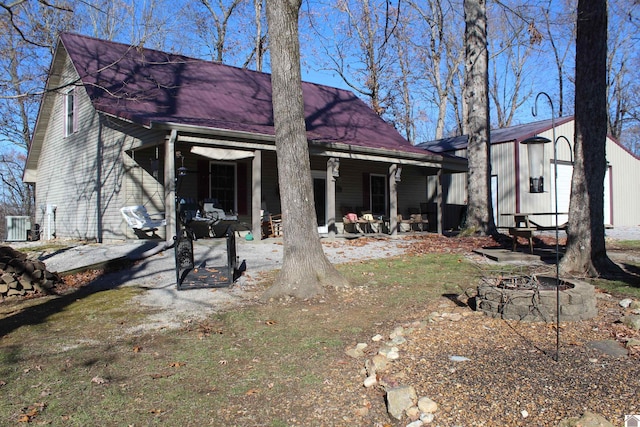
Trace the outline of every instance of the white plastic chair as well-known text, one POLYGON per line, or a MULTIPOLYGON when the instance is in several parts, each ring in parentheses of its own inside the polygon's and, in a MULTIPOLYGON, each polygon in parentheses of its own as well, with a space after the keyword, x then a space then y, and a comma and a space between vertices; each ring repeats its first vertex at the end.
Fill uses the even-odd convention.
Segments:
MULTIPOLYGON (((126 222, 132 229, 147 230, 153 230, 166 225, 166 220, 161 218, 154 219, 147 211, 145 207, 137 205, 139 206, 126 206, 121 208, 120 210, 126 222)), ((155 215, 160 215, 164 216, 164 213, 154 214, 155 215)))

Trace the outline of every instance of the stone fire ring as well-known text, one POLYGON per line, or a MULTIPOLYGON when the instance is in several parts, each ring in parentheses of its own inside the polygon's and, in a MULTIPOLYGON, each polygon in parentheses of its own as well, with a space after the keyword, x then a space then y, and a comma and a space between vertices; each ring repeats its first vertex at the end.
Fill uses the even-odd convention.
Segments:
MULTIPOLYGON (((541 285, 535 289, 523 289, 501 286, 500 281, 483 279, 477 290, 476 303, 477 310, 481 311, 490 316, 513 320, 555 322, 557 310, 556 299, 556 277, 539 276, 538 280, 541 285)), ((560 279, 560 321, 575 321, 584 320, 595 317, 597 313, 595 290, 594 286, 581 281, 560 279)))

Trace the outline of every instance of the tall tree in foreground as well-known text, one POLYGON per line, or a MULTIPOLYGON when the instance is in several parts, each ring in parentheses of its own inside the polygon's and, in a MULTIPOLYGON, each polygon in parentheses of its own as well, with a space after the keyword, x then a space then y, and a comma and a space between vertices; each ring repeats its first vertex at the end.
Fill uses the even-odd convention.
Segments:
POLYGON ((566 253, 562 260, 560 267, 563 273, 575 273, 593 276, 609 273, 615 266, 606 253, 604 234, 604 180, 606 168, 607 104, 606 88, 607 42, 607 0, 579 0, 577 10, 576 69, 575 100, 575 157, 569 212, 568 235, 566 253))
POLYGON ((267 20, 270 37, 272 97, 275 131, 275 139, 284 231, 284 251, 283 264, 274 284, 264 295, 264 299, 292 296, 303 300, 323 293, 324 286, 345 287, 349 284, 328 260, 323 251, 317 232, 317 221, 314 205, 312 181, 306 133, 301 78, 298 21, 301 0, 267 0, 267 20))
POLYGON ((468 195, 467 232, 484 235, 496 233, 492 210, 490 184, 490 160, 489 137, 490 124, 489 117, 487 26, 486 0, 464 0, 465 28, 465 80, 464 97, 468 112, 467 118, 468 144, 468 195))

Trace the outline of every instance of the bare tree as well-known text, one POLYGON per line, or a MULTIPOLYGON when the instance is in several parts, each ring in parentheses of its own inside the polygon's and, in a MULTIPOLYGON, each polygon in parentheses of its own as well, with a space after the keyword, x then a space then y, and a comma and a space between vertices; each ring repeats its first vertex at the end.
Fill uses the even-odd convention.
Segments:
POLYGON ((523 88, 528 62, 534 46, 540 44, 542 37, 535 27, 533 21, 527 17, 527 7, 515 7, 507 9, 500 7, 493 13, 493 30, 490 39, 490 43, 493 54, 490 60, 492 70, 489 87, 489 93, 494 106, 495 118, 495 125, 500 128, 510 127, 519 107, 523 104, 532 93, 532 89, 524 90, 523 88))
POLYGON ((576 23, 574 1, 570 1, 571 4, 563 10, 557 7, 552 9, 552 1, 549 0, 546 6, 542 8, 542 15, 544 18, 544 27, 546 43, 548 44, 552 52, 557 75, 558 93, 558 114, 561 118, 566 113, 565 106, 566 91, 565 90, 566 71, 568 58, 574 46, 576 23))
POLYGON ((614 269, 615 265, 607 256, 604 237, 604 180, 606 167, 607 107, 606 87, 607 43, 607 0, 579 0, 577 12, 575 125, 575 161, 572 182, 566 252, 559 266, 564 273, 583 274, 594 276, 607 273, 614 269))
POLYGON ((284 247, 283 264, 274 284, 264 295, 265 299, 289 296, 303 299, 322 294, 325 286, 344 287, 348 285, 346 281, 329 261, 323 251, 317 232, 317 220, 314 206, 312 182, 306 133, 301 78, 298 21, 301 0, 267 0, 267 18, 270 34, 272 95, 278 169, 284 230, 284 247))
POLYGON ((640 4, 635 4, 630 0, 618 0, 610 6, 610 16, 607 64, 607 85, 608 131, 612 136, 631 148, 631 144, 626 144, 631 135, 625 131, 630 125, 639 124, 638 117, 640 113, 640 95, 638 91, 638 67, 640 63, 639 41, 637 35, 638 28, 636 23, 632 18, 634 13, 640 16, 640 4))
POLYGON ((321 16, 322 24, 311 23, 314 28, 322 28, 316 32, 322 42, 326 58, 330 63, 326 65, 329 70, 336 72, 349 87, 362 96, 366 97, 372 109, 379 115, 384 115, 389 99, 389 85, 393 80, 392 76, 395 63, 395 55, 390 42, 398 23, 400 1, 396 5, 390 0, 345 0, 335 3, 336 9, 330 9, 334 15, 333 33, 327 39, 324 35, 326 16, 321 16))
POLYGON ((435 131, 435 139, 443 138, 445 132, 448 107, 450 103, 456 77, 459 71, 459 67, 464 63, 464 51, 462 47, 460 26, 462 19, 458 14, 455 7, 447 0, 430 0, 426 2, 410 2, 411 8, 417 12, 419 18, 414 25, 422 24, 423 33, 422 42, 420 46, 422 52, 421 61, 425 70, 417 75, 424 75, 429 83, 432 94, 430 102, 434 105, 437 112, 435 131))
POLYGON ((464 96, 468 111, 468 132, 469 136, 467 152, 468 162, 468 199, 467 232, 486 235, 496 233, 492 209, 490 183, 490 163, 489 132, 490 128, 488 84, 487 16, 485 0, 464 0, 465 22, 465 81, 464 96))
POLYGON ((227 0, 229 1, 219 0, 214 3, 209 0, 199 0, 208 14, 208 19, 203 21, 201 28, 203 33, 211 36, 213 44, 213 55, 212 59, 220 63, 224 62, 225 46, 226 36, 228 29, 229 21, 236 8, 241 4, 243 0, 227 0), (210 32, 208 23, 213 23, 213 28, 210 32))
POLYGON ((3 112, 0 119, 0 138, 3 142, 0 152, 0 188, 2 211, 11 214, 31 215, 33 208, 33 189, 21 181, 27 152, 30 146, 32 129, 35 123, 39 100, 46 77, 55 38, 58 32, 72 24, 72 15, 68 7, 51 6, 44 2, 15 2, 9 5, 0 4, 0 61, 0 106, 3 112))

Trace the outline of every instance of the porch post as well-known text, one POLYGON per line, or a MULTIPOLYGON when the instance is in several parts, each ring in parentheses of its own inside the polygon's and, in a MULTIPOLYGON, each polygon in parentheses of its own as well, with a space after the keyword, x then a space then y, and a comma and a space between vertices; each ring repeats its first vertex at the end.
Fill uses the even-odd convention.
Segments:
POLYGON ((390 234, 393 236, 397 236, 397 231, 398 223, 397 225, 398 208, 397 185, 399 178, 400 180, 399 169, 399 165, 395 164, 391 164, 389 167, 389 175, 388 173, 389 185, 390 211, 389 214, 390 234))
POLYGON ((437 174, 436 185, 436 189, 437 195, 436 193, 437 215, 437 230, 438 234, 443 234, 443 215, 442 211, 443 205, 443 197, 442 174, 442 169, 438 169, 437 174))
POLYGON ((336 203, 335 199, 336 195, 336 179, 339 175, 339 158, 330 158, 327 160, 326 175, 326 192, 327 214, 327 225, 329 238, 334 238, 336 234, 336 203))
POLYGON ((261 150, 255 150, 253 159, 252 160, 252 173, 251 186, 252 190, 251 205, 252 231, 255 240, 262 240, 262 216, 260 215, 262 195, 261 184, 261 168, 262 170, 261 154, 261 150))
POLYGON ((176 236, 177 224, 176 220, 175 189, 175 142, 177 138, 177 130, 172 130, 169 138, 165 141, 164 154, 165 158, 164 165, 164 198, 166 227, 165 228, 165 240, 167 245, 172 245, 176 236))

